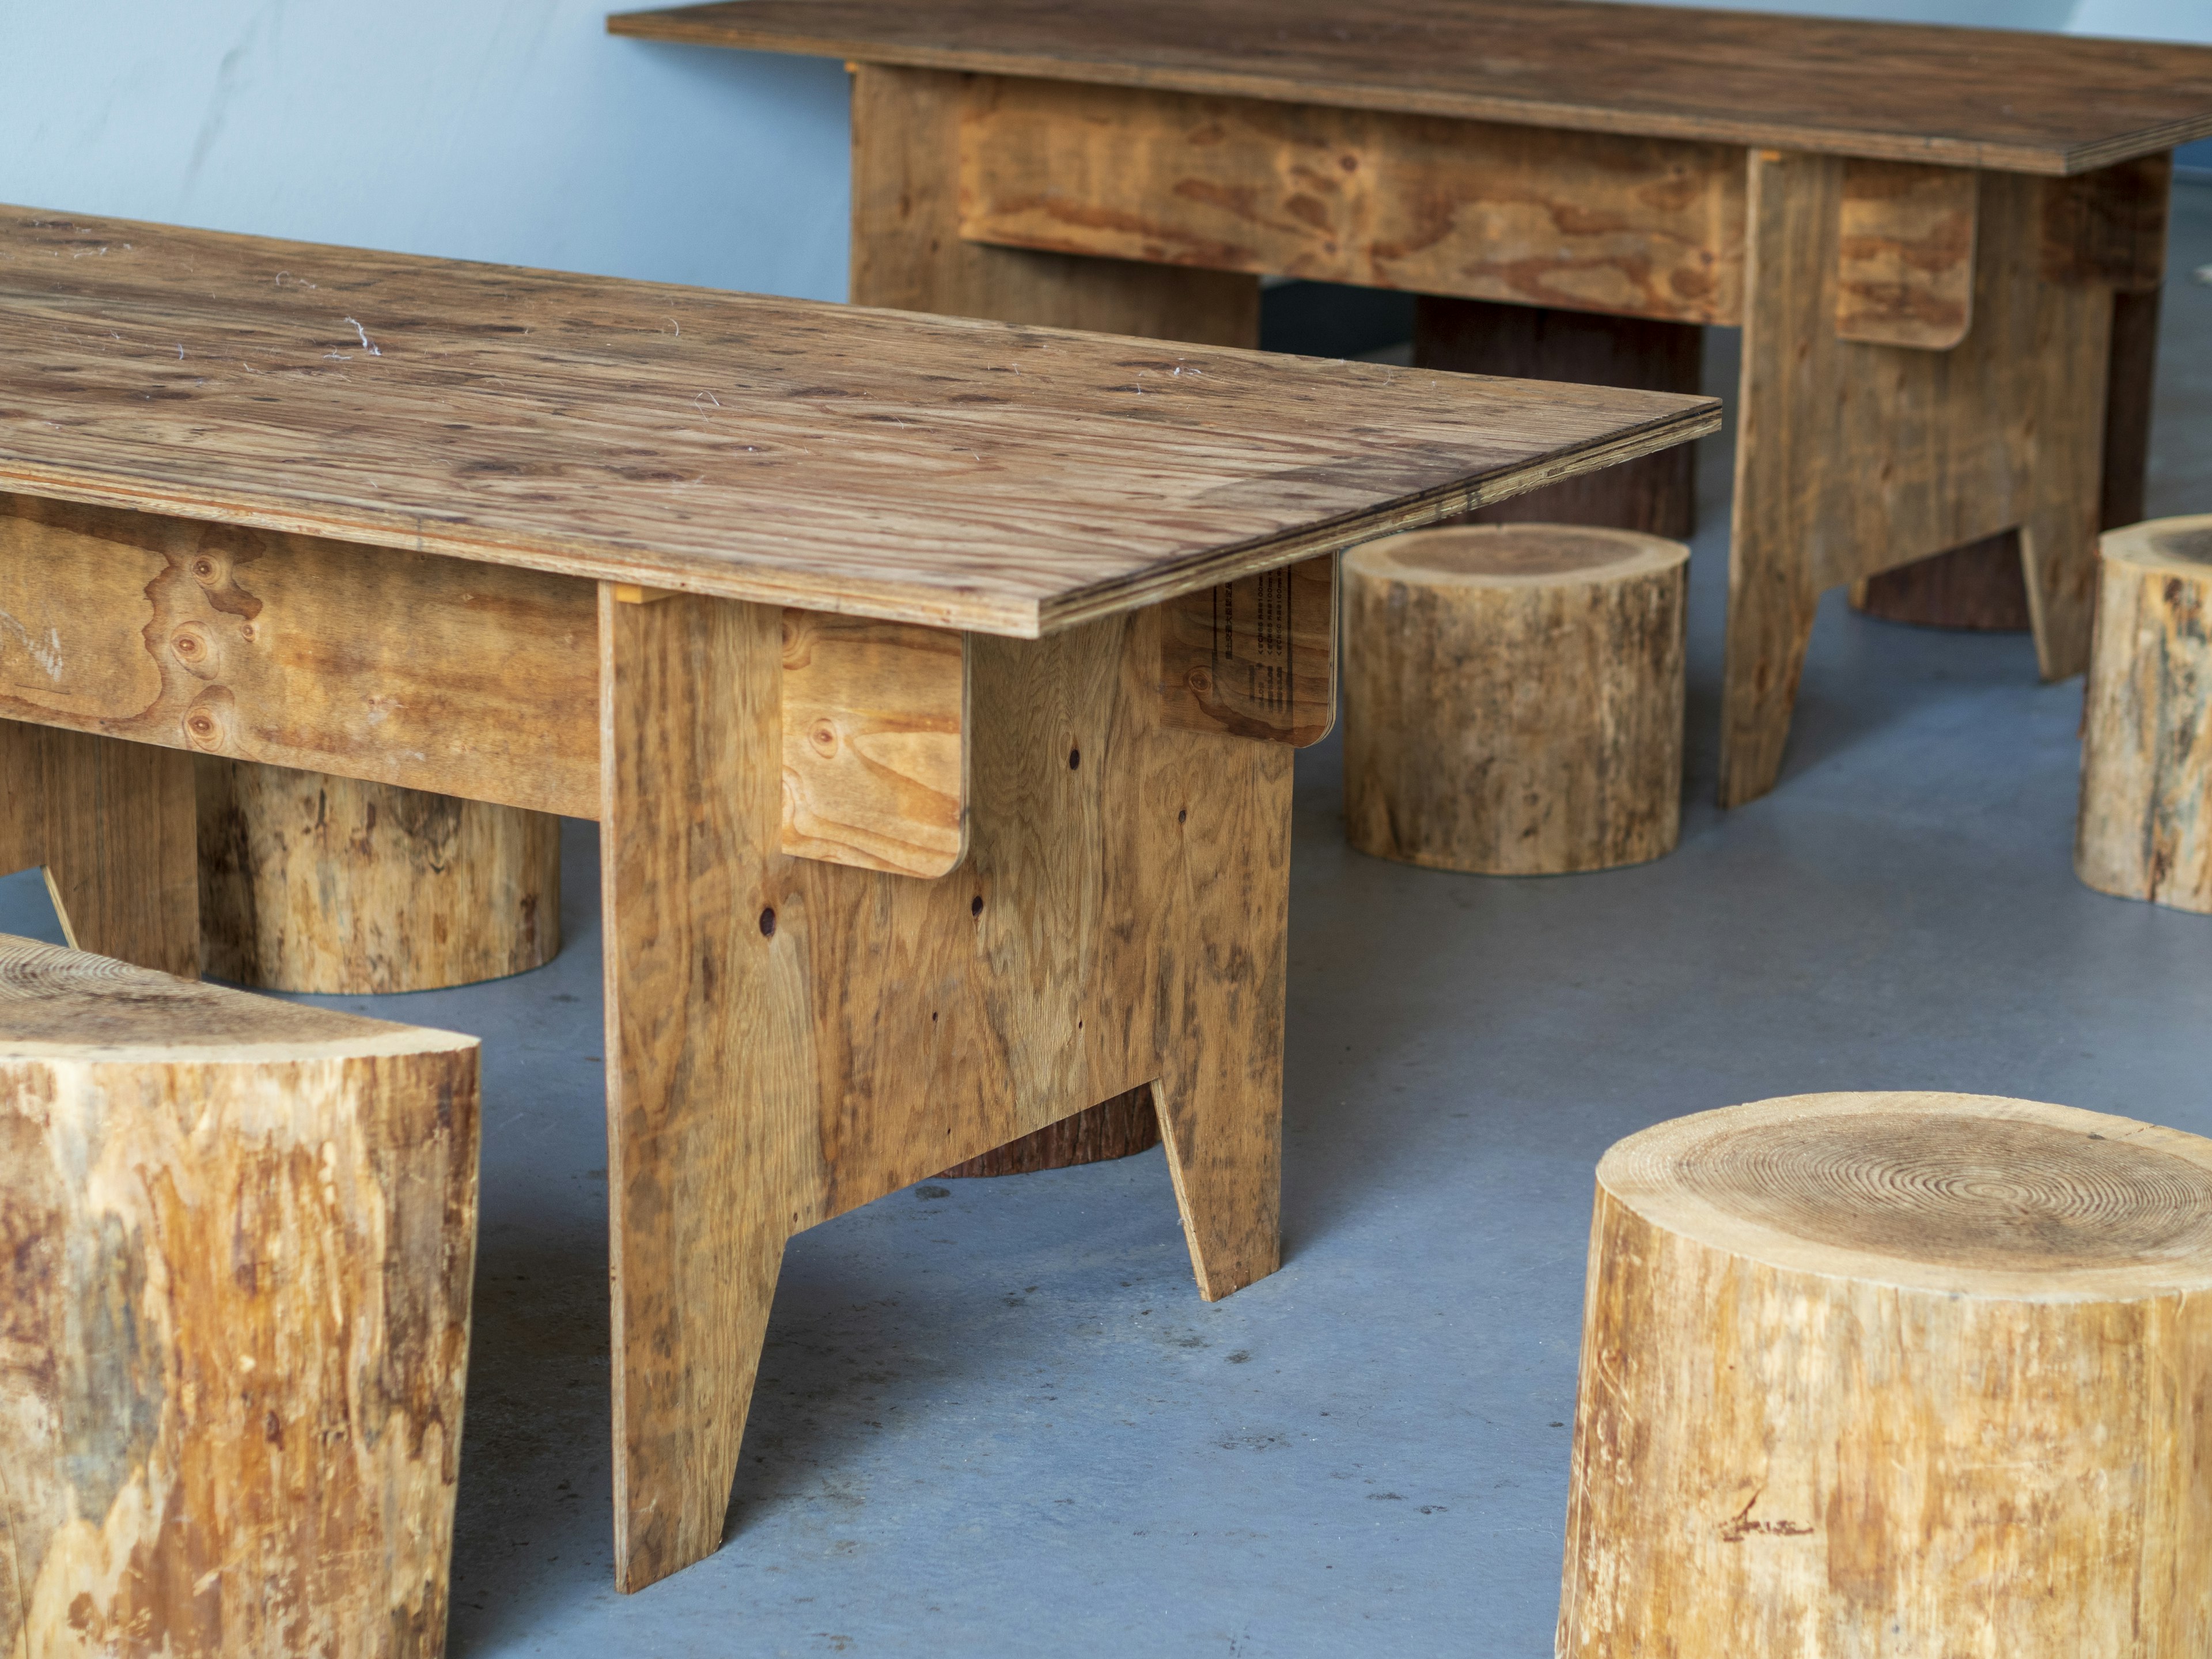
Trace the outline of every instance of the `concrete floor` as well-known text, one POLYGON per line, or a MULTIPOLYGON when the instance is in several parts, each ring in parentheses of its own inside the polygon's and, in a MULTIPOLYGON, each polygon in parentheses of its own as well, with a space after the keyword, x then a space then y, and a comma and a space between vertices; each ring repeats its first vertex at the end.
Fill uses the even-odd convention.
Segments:
MULTIPOLYGON (((1419 872, 1346 850, 1334 743, 1299 757, 1291 938, 1283 1271, 1217 1306, 1196 1298, 1161 1155, 1016 1180, 927 1182, 809 1231, 788 1249, 725 1547, 716 1557, 633 1598, 611 1589, 603 1124, 594 834, 568 827, 564 953, 540 972, 457 993, 332 1002, 484 1038, 483 1231, 453 1587, 455 1655, 1548 1655, 1556 1604, 1591 1168, 1609 1142, 1662 1118, 1752 1098, 1820 1089, 1931 1087, 2030 1096, 2211 1132, 2212 921, 2097 896, 2070 874, 2080 683, 2039 686, 2026 637, 1948 635, 1864 622, 1832 597, 1815 635, 1783 784, 1770 798, 1725 817, 1712 807, 1729 457, 1717 441, 1703 458, 1705 524, 1693 562, 1690 773, 1680 850, 1651 866, 1517 882, 1419 872)), ((2179 190, 2151 510, 2212 510, 2212 185, 2179 190)), ((19 877, 0 884, 0 929, 46 927, 42 888, 19 877)), ((1709 385, 1732 386, 1734 337, 1716 334, 1709 385)))

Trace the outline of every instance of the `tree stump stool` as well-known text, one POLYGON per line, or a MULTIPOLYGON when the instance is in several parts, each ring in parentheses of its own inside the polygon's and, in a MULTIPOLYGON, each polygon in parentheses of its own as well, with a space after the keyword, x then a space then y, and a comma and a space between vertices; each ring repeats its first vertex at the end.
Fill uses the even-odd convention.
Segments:
POLYGON ((242 984, 282 991, 353 994, 415 991, 467 984, 523 972, 552 960, 560 945, 559 819, 550 814, 269 765, 204 757, 198 761, 203 972, 242 984))
POLYGON ((1849 1659, 1965 1655, 2039 1659, 2202 1655, 2212 1642, 2212 1141, 2126 1119, 2026 1101, 1943 1094, 1821 1094, 1756 1103, 1663 1123, 1615 1145, 1598 1167, 1557 1653, 1577 1659, 1736 1654, 1849 1659))
POLYGON ((1509 525, 1445 528, 1391 537, 1353 550, 1344 561, 1346 617, 1344 757, 1348 837, 1360 851, 1419 865, 1485 874, 1564 873, 1642 862, 1669 853, 1678 840, 1681 783, 1687 547, 1647 534, 1584 526, 1509 525))
POLYGON ((277 1002, 27 940, 0 937, 0 1654, 290 1659, 295 1656, 434 1656, 442 1650, 468 1332, 477 1197, 477 1053, 474 1039, 277 1002))
POLYGON ((2212 646, 2206 638, 2206 614, 2212 603, 2212 514, 2152 521, 2108 532, 2101 539, 2099 591, 2084 712, 2082 781, 2074 866, 2081 880, 2096 890, 2199 913, 2212 913, 2212 646))

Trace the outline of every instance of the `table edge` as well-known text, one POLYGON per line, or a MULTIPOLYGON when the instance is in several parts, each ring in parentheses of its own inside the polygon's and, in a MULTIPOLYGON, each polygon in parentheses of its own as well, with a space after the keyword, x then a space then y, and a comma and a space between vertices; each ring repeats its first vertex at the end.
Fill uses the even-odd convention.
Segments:
POLYGON ((1349 546, 1711 433, 1721 426, 1718 400, 1697 398, 1680 408, 1583 446, 1279 535, 1224 547, 1213 556, 1167 571, 1069 590, 1050 599, 1012 599, 883 578, 838 578, 841 592, 824 592, 821 579, 763 566, 710 571, 604 542, 491 532, 464 521, 441 521, 421 514, 343 507, 313 510, 271 494, 198 492, 176 484, 82 467, 59 467, 0 458, 0 492, 339 541, 538 571, 579 580, 626 584, 1014 638, 1032 638, 1349 546))
POLYGON ((610 35, 679 44, 840 59, 853 63, 1222 96, 1650 137, 2053 176, 2070 176, 2167 150, 2212 134, 2212 112, 2096 141, 2069 145, 1918 138, 1807 124, 1781 127, 1745 120, 1630 112, 1578 104, 1382 88, 1334 87, 1323 97, 1308 83, 1274 75, 1155 68, 1114 61, 915 46, 888 49, 883 43, 679 21, 686 7, 608 14, 610 35))

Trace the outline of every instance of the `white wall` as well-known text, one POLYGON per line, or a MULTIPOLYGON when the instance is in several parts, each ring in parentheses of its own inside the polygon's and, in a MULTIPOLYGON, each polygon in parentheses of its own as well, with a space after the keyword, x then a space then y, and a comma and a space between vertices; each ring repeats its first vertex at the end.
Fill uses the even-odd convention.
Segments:
POLYGON ((648 45, 606 36, 603 0, 0 0, 0 202, 424 252, 830 298, 844 298, 848 199, 848 82, 840 64, 648 45))
MULTIPOLYGON (((449 255, 828 298, 844 296, 848 199, 847 82, 840 64, 613 40, 602 28, 611 0, 0 0, 0 202, 449 255)), ((2212 40, 2212 0, 1743 0, 1743 7, 2212 40)))

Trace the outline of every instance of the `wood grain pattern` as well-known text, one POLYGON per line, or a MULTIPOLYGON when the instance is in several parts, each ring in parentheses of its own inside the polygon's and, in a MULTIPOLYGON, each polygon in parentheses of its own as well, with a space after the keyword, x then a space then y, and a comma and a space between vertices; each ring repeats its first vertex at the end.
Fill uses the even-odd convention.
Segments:
POLYGON ((9 872, 42 866, 67 938, 78 947, 189 978, 198 973, 199 926, 191 762, 181 753, 0 718, 0 866, 9 872))
POLYGON ((611 16, 616 34, 932 69, 1201 94, 2043 173, 2079 173, 2212 134, 2212 51, 2201 47, 1878 21, 1547 0, 1381 0, 1352 11, 1317 0, 1129 0, 1110 8, 1071 6, 1057 0, 738 0, 611 16))
MULTIPOLYGON (((1416 306, 1413 362, 1419 368, 1528 380, 1605 385, 1692 394, 1700 391, 1703 331, 1697 325, 1423 295, 1416 306)), ((1618 528, 1685 540, 1696 528, 1695 444, 1685 444, 1486 507, 1468 516, 1471 521, 1559 523, 1618 528)))
POLYGON ((1028 1174, 1133 1156, 1160 1144, 1159 1121, 1149 1085, 1141 1086, 939 1172, 939 1178, 986 1178, 1028 1174))
POLYGON ((1647 393, 1508 386, 1195 346, 1154 347, 1056 331, 351 251, 0 210, 0 489, 632 583, 1024 637, 1328 551, 1709 429, 1711 406, 1647 393))
POLYGON ((385 782, 553 813, 597 815, 595 599, 591 583, 528 571, 165 515, 0 495, 0 715, 233 758, 385 782))
POLYGON ((776 753, 781 640, 775 611, 690 598, 645 607, 608 605, 610 798, 602 842, 605 869, 617 1314, 618 1582, 635 1589, 717 1546, 782 1240, 792 1232, 1149 1084, 1158 1098, 1202 1293, 1222 1296, 1275 1266, 1291 757, 1284 746, 1161 726, 1157 609, 1024 642, 979 637, 969 647, 973 801, 969 857, 957 877, 929 882, 784 855, 767 756, 776 753))
POLYGON ((969 799, 967 636, 948 631, 787 609, 781 613, 782 850, 797 856, 928 878, 945 875, 957 866, 966 853, 969 799))
POLYGON ((852 236, 850 296, 853 304, 1247 349, 1259 345, 1259 283, 1255 277, 1234 271, 1198 272, 967 242, 959 236, 957 179, 960 118, 969 100, 968 76, 865 64, 853 66, 852 236))
POLYGON ((804 1061, 810 1014, 804 969, 775 939, 775 911, 759 879, 778 848, 780 617, 776 610, 688 597, 651 605, 621 605, 605 593, 600 607, 605 793, 601 816, 612 1294, 615 1555, 617 1588, 634 1591, 717 1548, 785 1238, 803 1224, 795 1195, 822 1184, 804 1061))
POLYGON ((2212 1643, 2212 1507, 2204 1503, 2212 1422, 2212 1142, 2130 1119, 2024 1101, 1955 1095, 1865 1093, 1766 1101, 1662 1123, 1612 1148, 1598 1169, 1557 1652, 1569 1659, 1730 1652, 1811 1656, 2194 1654, 2212 1643))
MULTIPOLYGON (((2108 532, 2143 519, 2172 164, 2170 155, 2159 155, 2044 185, 2041 261, 2045 280, 2069 284, 2097 283, 2112 289, 2099 526, 2108 532)), ((2024 631, 2032 622, 2016 538, 2006 532, 1866 579, 1854 586, 1853 604, 1870 615, 1923 626, 2024 631)))
POLYGON ((2007 530, 1930 557, 1874 574, 1851 585, 1851 601, 1855 608, 1879 618, 1915 625, 1978 631, 2027 631, 2033 625, 2017 531, 2007 530))
POLYGON ((1334 556, 1240 580, 1163 606, 1159 684, 1164 724, 1181 730, 1214 731, 1303 748, 1322 740, 1334 726, 1336 714, 1338 574, 1334 556))
POLYGON ((1347 714, 1343 753, 1346 838, 1360 852, 1430 867, 1498 875, 1562 874, 1646 861, 1671 853, 1678 841, 1682 775, 1688 547, 1627 532, 1575 526, 1459 526, 1382 539, 1346 556, 1347 714))
POLYGON ((960 234, 986 243, 1701 323, 1735 323, 1741 310, 1743 181, 1740 152, 1725 146, 1220 98, 1019 80, 981 80, 972 84, 960 141, 960 234))
POLYGON ((2047 280, 2098 283, 2124 292, 2154 289, 2163 277, 2170 210, 2172 157, 2160 153, 2045 185, 2041 264, 2047 280))
POLYGON ((2042 181, 1990 172, 1980 174, 1972 331, 1946 353, 1858 344, 1834 337, 1842 162, 1827 157, 1753 153, 1751 158, 1749 260, 1723 715, 1722 804, 1734 806, 1766 792, 1777 778, 1817 598, 1824 590, 2014 528, 2020 531, 2042 674, 2054 680, 2080 671, 2087 657, 2112 299, 2100 284, 2045 283, 2037 259, 2043 221, 2042 181))
POLYGON ((550 961, 560 948, 560 820, 551 816, 417 790, 204 756, 196 758, 203 972, 263 989, 332 994, 389 994, 470 984, 526 971, 550 961))
POLYGON ((1972 170, 1851 159, 1844 167, 1838 210, 1836 331, 1840 339, 1868 343, 1944 351, 1960 343, 1971 326, 1978 180, 1972 170))
POLYGON ((30 1659, 82 1656, 185 1659, 426 1659, 442 1652, 466 1358, 477 1197, 477 1055, 475 1040, 249 997, 23 940, 0 939, 0 1652, 30 1659))
POLYGON ((2160 288, 2114 292, 2104 428, 2104 458, 2100 508, 2100 527, 2110 531, 2141 521, 2145 516, 2160 307, 2160 288))
POLYGON ((2102 539, 2097 612, 2082 721, 2082 780, 2074 860, 2078 878, 2098 891, 2212 915, 2212 647, 2205 623, 2212 601, 2212 514, 2151 521, 2107 533, 2102 539))

